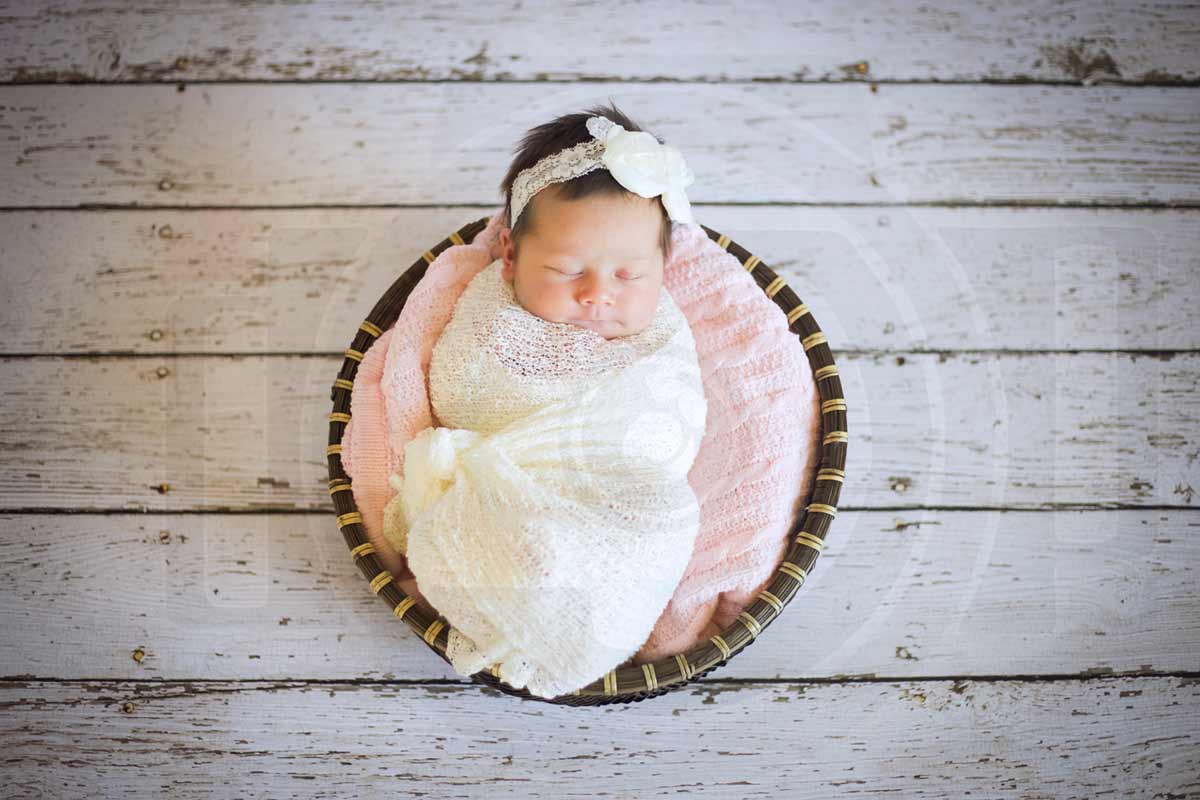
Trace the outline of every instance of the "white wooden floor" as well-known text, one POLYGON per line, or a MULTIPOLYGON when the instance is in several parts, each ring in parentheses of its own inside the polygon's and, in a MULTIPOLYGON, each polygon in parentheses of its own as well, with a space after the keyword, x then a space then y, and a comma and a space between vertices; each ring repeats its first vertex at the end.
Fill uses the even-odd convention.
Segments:
POLYGON ((650 3, 108 2, 0 0, 0 379, 4 424, 0 426, 0 783, 5 797, 852 797, 1200 797, 1200 16, 1196 4, 1133 2, 764 2, 650 3), (532 124, 610 98, 685 154, 698 177, 690 192, 699 219, 759 254, 810 306, 834 348, 849 405, 849 472, 826 552, 799 596, 755 644, 698 685, 634 705, 584 709, 525 702, 462 681, 386 610, 353 565, 331 515, 324 454, 330 384, 359 322, 397 273, 450 231, 499 207, 498 185, 517 139, 532 124))

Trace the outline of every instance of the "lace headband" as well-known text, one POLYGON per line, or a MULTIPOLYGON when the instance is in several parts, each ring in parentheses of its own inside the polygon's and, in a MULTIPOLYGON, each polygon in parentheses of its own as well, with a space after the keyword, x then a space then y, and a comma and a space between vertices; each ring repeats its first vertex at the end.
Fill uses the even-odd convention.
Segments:
POLYGON ((602 116, 592 116, 585 123, 594 138, 546 157, 519 173, 513 182, 511 200, 511 226, 515 226, 521 213, 535 194, 549 184, 571 180, 599 168, 606 168, 622 186, 645 199, 662 195, 663 204, 671 220, 686 223, 693 223, 690 205, 684 189, 694 182, 694 175, 676 148, 660 144, 652 134, 641 131, 627 131, 620 125, 602 116))

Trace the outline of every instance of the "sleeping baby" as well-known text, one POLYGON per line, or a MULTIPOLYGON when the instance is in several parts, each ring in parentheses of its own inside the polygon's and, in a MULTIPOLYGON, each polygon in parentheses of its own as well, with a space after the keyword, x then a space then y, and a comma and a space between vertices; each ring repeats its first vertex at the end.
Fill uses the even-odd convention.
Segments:
POLYGON ((632 657, 650 634, 690 561, 699 523, 699 504, 687 478, 704 433, 707 412, 696 348, 688 322, 663 285, 673 222, 692 222, 684 189, 693 179, 677 150, 663 146, 613 107, 599 107, 530 130, 504 183, 510 224, 500 235, 501 256, 470 279, 430 355, 428 392, 439 426, 426 428, 406 444, 403 473, 390 476, 396 493, 384 511, 384 535, 406 557, 423 595, 451 625, 446 656, 462 676, 494 667, 506 684, 551 698, 585 686, 632 657))

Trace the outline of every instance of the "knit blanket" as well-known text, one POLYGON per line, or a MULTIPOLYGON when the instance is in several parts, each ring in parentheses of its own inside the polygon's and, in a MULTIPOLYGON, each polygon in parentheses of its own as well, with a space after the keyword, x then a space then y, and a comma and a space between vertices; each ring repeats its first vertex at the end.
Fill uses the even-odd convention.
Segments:
POLYGON ((518 304, 498 260, 471 279, 433 351, 428 375, 435 416, 447 426, 429 426, 405 445, 404 471, 389 478, 397 493, 384 510, 384 535, 405 556, 426 597, 452 625, 446 653, 457 673, 467 676, 496 665, 502 681, 542 697, 556 697, 587 685, 632 656, 649 635, 689 562, 699 525, 699 505, 687 478, 703 436, 706 408, 697 353, 687 320, 664 289, 651 322, 639 333, 608 340, 591 329, 540 319, 518 304))
MULTIPOLYGON (((664 287, 688 319, 697 346, 708 408, 705 437, 688 478, 702 507, 700 529, 688 568, 651 634, 630 663, 645 663, 687 650, 735 622, 738 614, 770 580, 786 550, 789 527, 811 490, 821 449, 820 399, 807 357, 781 311, 735 258, 712 241, 698 224, 673 225, 672 256, 664 271, 664 287)), ((399 317, 368 349, 356 371, 351 403, 352 418, 342 437, 342 461, 377 558, 403 591, 431 616, 441 610, 428 603, 406 560, 383 536, 383 509, 394 494, 388 475, 403 469, 405 444, 423 430, 440 423, 432 413, 428 383, 432 350, 470 279, 500 256, 499 234, 504 224, 504 208, 499 208, 471 242, 447 247, 432 262, 407 299, 399 317)), ((790 282, 803 297, 807 287, 790 282)))

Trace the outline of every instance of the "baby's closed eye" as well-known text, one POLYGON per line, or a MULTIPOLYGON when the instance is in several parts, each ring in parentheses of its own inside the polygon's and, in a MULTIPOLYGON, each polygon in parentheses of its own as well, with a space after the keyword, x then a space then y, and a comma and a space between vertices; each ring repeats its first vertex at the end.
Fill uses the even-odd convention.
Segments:
MULTIPOLYGON (((635 272, 626 270, 622 270, 617 273, 617 277, 624 280, 636 280, 640 279, 644 276, 635 272)), ((584 271, 572 272, 552 267, 548 267, 553 271, 570 278, 576 278, 585 275, 584 271)))

